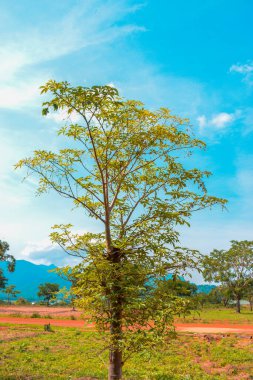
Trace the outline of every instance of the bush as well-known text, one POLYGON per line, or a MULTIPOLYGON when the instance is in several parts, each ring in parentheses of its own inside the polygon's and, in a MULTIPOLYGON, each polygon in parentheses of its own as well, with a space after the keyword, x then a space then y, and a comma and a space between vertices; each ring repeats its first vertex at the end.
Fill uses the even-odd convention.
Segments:
POLYGON ((29 305, 30 303, 29 301, 22 297, 18 298, 14 303, 16 305, 29 305))
POLYGON ((31 317, 32 318, 41 318, 41 315, 38 313, 36 312, 32 314, 31 317))

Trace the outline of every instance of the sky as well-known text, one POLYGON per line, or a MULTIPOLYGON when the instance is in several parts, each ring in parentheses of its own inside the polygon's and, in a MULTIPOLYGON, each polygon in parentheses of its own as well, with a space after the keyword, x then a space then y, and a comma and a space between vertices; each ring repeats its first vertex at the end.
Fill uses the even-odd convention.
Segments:
POLYGON ((253 102, 253 2, 249 0, 149 0, 143 1, 119 0, 44 0, 39 2, 31 1, 0 0, 0 228, 0 239, 8 241, 11 253, 18 259, 24 259, 39 264, 73 265, 76 261, 51 244, 48 236, 52 225, 59 223, 73 223, 76 229, 97 231, 100 227, 95 221, 91 221, 79 211, 73 211, 70 204, 53 193, 39 197, 35 195, 36 186, 32 178, 23 181, 24 173, 14 170, 14 165, 19 159, 29 156, 35 148, 57 150, 59 144, 55 132, 61 120, 58 116, 45 118, 41 117, 41 104, 43 99, 38 88, 49 79, 66 80, 76 85, 114 84, 126 98, 142 100, 148 107, 154 109, 164 105, 177 115, 190 118, 195 134, 207 143, 207 150, 195 158, 195 166, 214 172, 207 184, 210 194, 228 199, 227 211, 217 208, 196 213, 191 220, 191 228, 181 228, 181 239, 184 246, 197 249, 206 254, 215 248, 228 249, 231 240, 253 240, 253 102))

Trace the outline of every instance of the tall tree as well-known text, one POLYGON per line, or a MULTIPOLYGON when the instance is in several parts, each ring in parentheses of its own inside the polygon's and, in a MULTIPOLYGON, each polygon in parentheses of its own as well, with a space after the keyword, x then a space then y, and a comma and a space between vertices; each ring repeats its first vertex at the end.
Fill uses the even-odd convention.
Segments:
POLYGON ((15 285, 8 285, 10 286, 6 286, 3 292, 5 293, 7 297, 7 301, 10 305, 11 302, 11 299, 16 298, 19 293, 20 295, 20 291, 19 291, 15 289, 15 285))
MULTIPOLYGON (((7 242, 3 241, 0 240, 0 262, 4 262, 3 261, 7 262, 7 267, 10 272, 13 272, 15 269, 15 260, 13 256, 7 253, 9 249, 9 245, 7 242)), ((7 279, 4 275, 2 269, 0 269, 0 289, 6 288, 5 287, 7 281, 7 279)))
POLYGON ((220 250, 214 249, 210 254, 203 259, 203 265, 204 269, 203 273, 205 280, 210 282, 213 281, 220 283, 230 291, 236 301, 236 310, 239 314, 241 310, 240 302, 246 290, 252 282, 253 274, 253 241, 236 241, 232 240, 230 249, 226 250, 220 250))
POLYGON ((140 101, 122 99, 115 88, 108 86, 72 87, 66 82, 57 82, 50 80, 42 89, 42 93, 50 93, 51 99, 43 103, 43 116, 55 111, 67 113, 70 117, 57 133, 69 139, 69 146, 56 152, 41 150, 35 151, 34 156, 20 161, 16 167, 26 167, 29 173, 38 174, 40 194, 52 189, 62 196, 71 200, 91 217, 100 222, 102 232, 77 234, 71 231, 72 225, 59 225, 51 235, 52 240, 58 243, 67 253, 83 258, 83 262, 75 269, 78 280, 76 288, 80 305, 89 310, 98 327, 110 331, 108 344, 109 352, 109 379, 122 379, 122 365, 131 353, 161 342, 171 330, 173 313, 181 312, 186 302, 173 295, 163 302, 150 293, 145 296, 145 284, 148 277, 158 278, 169 273, 178 273, 196 265, 197 252, 181 247, 176 226, 187 224, 193 212, 218 204, 224 205, 225 201, 208 195, 204 181, 211 173, 194 168, 190 169, 187 157, 196 149, 203 149, 205 144, 193 136, 188 120, 174 116, 166 107, 150 112, 140 101), (74 113, 76 122, 72 124, 71 117, 74 113))
POLYGON ((37 294, 40 297, 44 299, 44 300, 47 304, 48 307, 49 305, 51 300, 54 299, 59 291, 59 284, 55 283, 47 283, 43 284, 40 284, 38 288, 39 290, 37 294))
POLYGON ((245 290, 244 295, 244 299, 245 299, 249 302, 250 310, 251 311, 253 311, 253 278, 252 276, 252 281, 250 282, 245 290))

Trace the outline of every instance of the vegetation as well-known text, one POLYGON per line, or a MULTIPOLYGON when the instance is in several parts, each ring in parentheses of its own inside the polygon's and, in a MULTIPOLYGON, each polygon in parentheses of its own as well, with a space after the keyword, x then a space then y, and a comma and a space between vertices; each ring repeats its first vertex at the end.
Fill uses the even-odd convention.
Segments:
POLYGON ((44 283, 46 284, 41 284, 39 287, 38 296, 42 298, 43 298, 44 302, 49 306, 51 300, 55 299, 56 296, 59 291, 59 285, 55 283, 44 283))
POLYGON ((192 310, 188 316, 181 318, 177 318, 177 321, 183 322, 198 323, 210 323, 220 322, 234 324, 253 324, 253 312, 246 306, 241 307, 241 313, 239 314, 234 312, 234 307, 225 307, 220 304, 215 305, 211 305, 207 303, 204 307, 197 310, 192 310))
POLYGON ((5 293, 7 297, 7 301, 10 305, 11 301, 11 299, 16 298, 19 293, 20 295, 20 291, 16 290, 15 289, 15 285, 9 285, 4 288, 3 293, 5 293))
POLYGON ((19 297, 15 302, 15 305, 29 305, 30 303, 28 300, 23 297, 19 297))
POLYGON ((146 110, 141 102, 122 99, 115 88, 108 86, 72 87, 66 82, 51 81, 42 87, 42 93, 50 93, 51 99, 43 104, 43 114, 63 110, 69 115, 75 113, 79 119, 77 123, 66 123, 57 133, 69 139, 69 145, 57 152, 41 150, 34 152, 34 156, 20 161, 16 167, 24 167, 39 178, 39 194, 53 189, 60 195, 73 201, 74 205, 101 223, 101 232, 77 234, 71 231, 71 225, 59 225, 51 235, 53 242, 57 242, 66 252, 83 258, 83 262, 76 270, 78 281, 76 287, 79 305, 88 311, 101 330, 110 328, 110 336, 104 347, 109 349, 109 379, 122 379, 122 367, 131 354, 160 344, 170 336, 173 316, 184 311, 188 306, 187 300, 168 293, 161 302, 154 290, 145 294, 145 283, 150 275, 156 280, 170 272, 176 274, 188 267, 197 267, 198 252, 181 247, 176 227, 187 224, 193 212, 219 204, 224 205, 225 201, 208 195, 204 181, 211 173, 183 165, 185 157, 197 149, 203 149, 206 145, 192 135, 188 120, 172 115, 168 109, 162 108, 156 111, 146 110), (149 325, 151 319, 154 325, 149 325))
POLYGON ((203 273, 205 280, 219 282, 223 285, 223 294, 225 289, 227 294, 231 294, 236 301, 236 309, 239 314, 241 309, 240 302, 248 290, 252 283, 253 275, 253 241, 232 241, 230 250, 213 250, 210 254, 203 259, 203 265, 204 269, 203 273))
MULTIPOLYGON (((12 272, 15 270, 15 260, 13 256, 7 253, 7 252, 9 249, 9 245, 7 242, 3 241, 0 240, 0 262, 4 262, 3 261, 7 262, 8 266, 7 266, 9 271, 12 272)), ((0 289, 6 288, 5 287, 7 281, 8 280, 4 277, 3 272, 0 268, 0 289)))
MULTIPOLYGON (((77 379, 85 377, 93 377, 104 380, 107 372, 106 353, 103 349, 103 335, 74 329, 54 328, 54 333, 43 333, 43 326, 37 327, 17 326, 13 327, 9 326, 7 330, 0 330, 1 348, 1 358, 0 379, 23 379, 34 378, 40 380, 54 379, 56 380, 77 379)), ((124 370, 124 380, 221 380, 250 378, 253 370, 252 355, 252 345, 249 337, 239 338, 235 336, 207 335, 198 337, 189 335, 179 335, 177 339, 173 339, 166 343, 164 347, 159 347, 149 352, 140 353, 126 363, 124 370)))

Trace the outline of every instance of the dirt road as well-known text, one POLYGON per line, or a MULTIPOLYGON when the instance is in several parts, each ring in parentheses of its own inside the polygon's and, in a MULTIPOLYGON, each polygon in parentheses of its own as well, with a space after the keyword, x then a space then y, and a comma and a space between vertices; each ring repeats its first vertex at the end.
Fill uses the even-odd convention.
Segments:
MULTIPOLYGON (((232 324, 222 323, 210 323, 206 324, 200 323, 176 323, 175 325, 177 332, 209 333, 240 333, 253 335, 253 325, 232 324)), ((0 317, 0 323, 22 324, 35 325, 40 325, 51 324, 51 326, 71 327, 78 328, 82 328, 88 331, 94 329, 94 324, 86 322, 82 320, 71 320, 40 318, 29 318, 11 317, 8 316, 4 317, 0 317)))

